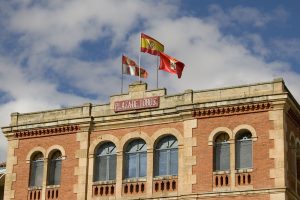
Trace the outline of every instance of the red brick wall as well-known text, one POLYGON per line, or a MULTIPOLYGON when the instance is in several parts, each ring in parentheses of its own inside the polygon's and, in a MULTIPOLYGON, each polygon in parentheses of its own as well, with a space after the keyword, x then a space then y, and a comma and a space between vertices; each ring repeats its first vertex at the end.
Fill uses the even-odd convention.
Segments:
POLYGON ((65 150, 66 155, 66 159, 62 161, 62 171, 60 192, 59 193, 60 199, 76 199, 76 194, 73 193, 73 184, 77 183, 77 176, 74 175, 74 169, 78 164, 78 159, 75 158, 75 153, 79 148, 79 142, 76 141, 76 133, 72 133, 74 134, 59 135, 26 139, 21 139, 19 142, 19 148, 15 150, 15 154, 18 160, 18 164, 14 167, 13 172, 17 174, 16 181, 17 182, 13 182, 12 189, 15 190, 15 200, 23 200, 27 198, 28 187, 29 177, 29 172, 30 164, 26 163, 26 157, 30 150, 37 146, 41 146, 46 150, 53 145, 58 145, 62 146, 65 150))
POLYGON ((123 128, 112 130, 108 130, 98 131, 92 132, 91 137, 91 142, 101 135, 108 134, 114 135, 115 136, 119 139, 120 139, 125 135, 132 132, 144 132, 150 137, 157 131, 160 129, 165 128, 174 128, 183 133, 183 123, 179 122, 175 122, 177 123, 169 123, 158 125, 152 125, 139 127, 127 128, 123 128))
POLYGON ((262 194, 251 195, 247 194, 248 195, 232 196, 227 196, 223 197, 219 196, 214 198, 215 197, 205 198, 198 198, 199 200, 201 199, 218 200, 269 200, 270 198, 271 197, 267 194, 262 195, 262 194))
POLYGON ((213 171, 213 146, 208 146, 208 139, 211 132, 218 127, 226 127, 232 130, 239 125, 246 124, 252 126, 256 131, 258 138, 253 144, 253 162, 252 183, 254 189, 269 188, 274 185, 274 181, 269 178, 269 169, 274 167, 274 161, 269 158, 269 149, 273 147, 273 140, 269 140, 269 130, 272 129, 272 122, 270 121, 268 112, 260 112, 256 113, 252 113, 239 115, 225 116, 210 118, 206 118, 198 119, 198 127, 193 130, 193 137, 197 137, 197 147, 193 147, 193 155, 197 156, 197 165, 193 167, 193 174, 197 174, 197 183, 193 187, 193 192, 207 192, 212 191, 213 187, 212 179, 213 171))

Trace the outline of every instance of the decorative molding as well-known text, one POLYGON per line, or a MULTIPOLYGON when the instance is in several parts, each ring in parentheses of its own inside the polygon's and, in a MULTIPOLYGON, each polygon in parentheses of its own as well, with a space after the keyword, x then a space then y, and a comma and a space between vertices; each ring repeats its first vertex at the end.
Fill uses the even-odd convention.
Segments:
POLYGON ((204 108, 192 111, 193 118, 194 117, 201 118, 214 117, 228 115, 240 114, 247 113, 270 110, 268 109, 272 108, 272 106, 269 102, 264 102, 266 103, 247 104, 232 106, 217 107, 211 108, 204 108))
POLYGON ((78 125, 70 125, 70 126, 52 127, 54 128, 38 129, 30 130, 15 132, 14 135, 17 138, 27 138, 36 137, 40 137, 48 135, 58 135, 72 133, 76 132, 80 130, 80 126, 78 125))

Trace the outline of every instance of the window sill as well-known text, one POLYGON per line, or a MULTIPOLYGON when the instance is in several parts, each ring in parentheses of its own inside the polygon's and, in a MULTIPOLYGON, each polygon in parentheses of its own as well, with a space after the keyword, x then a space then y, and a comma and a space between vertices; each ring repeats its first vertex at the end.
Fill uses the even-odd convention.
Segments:
POLYGON ((129 178, 125 179, 122 181, 123 183, 138 182, 145 182, 148 180, 145 178, 129 178))
POLYGON ((27 190, 42 190, 42 186, 31 186, 27 188, 29 189, 27 190))
POLYGON ((237 169, 236 168, 235 173, 246 173, 253 172, 253 168, 244 168, 242 169, 237 169))
POLYGON ((153 177, 153 180, 165 180, 176 179, 179 177, 176 175, 168 175, 164 176, 159 176, 153 177))
POLYGON ((225 170, 227 171, 214 171, 213 174, 215 175, 226 174, 230 174, 230 170, 225 170))
POLYGON ((59 188, 61 186, 59 185, 47 185, 46 188, 48 189, 55 188, 59 188))
POLYGON ((93 185, 103 185, 110 184, 114 184, 117 182, 114 180, 107 180, 105 181, 97 181, 93 182, 93 185))

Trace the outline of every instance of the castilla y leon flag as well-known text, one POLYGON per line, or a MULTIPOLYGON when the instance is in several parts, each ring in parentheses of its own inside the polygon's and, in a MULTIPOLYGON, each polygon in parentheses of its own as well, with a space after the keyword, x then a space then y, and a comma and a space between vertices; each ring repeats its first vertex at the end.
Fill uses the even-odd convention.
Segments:
POLYGON ((141 33, 141 52, 145 52, 154 55, 159 55, 159 52, 163 52, 164 50, 164 45, 163 45, 159 42, 153 38, 143 33, 141 33))
POLYGON ((147 78, 148 74, 146 70, 141 67, 138 66, 134 61, 123 55, 122 58, 122 73, 134 76, 139 76, 139 72, 140 73, 140 77, 145 78, 147 78))
POLYGON ((181 79, 182 72, 185 65, 181 62, 170 56, 161 52, 160 53, 160 64, 159 69, 162 70, 166 71, 170 73, 177 74, 179 79, 180 77, 181 79))

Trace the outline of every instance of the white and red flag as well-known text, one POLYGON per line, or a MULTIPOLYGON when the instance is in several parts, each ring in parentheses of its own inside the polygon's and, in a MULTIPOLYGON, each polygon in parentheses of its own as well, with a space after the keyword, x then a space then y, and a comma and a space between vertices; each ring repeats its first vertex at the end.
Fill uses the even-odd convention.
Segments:
POLYGON ((123 55, 122 58, 122 73, 134 76, 139 76, 140 73, 140 77, 145 78, 147 78, 148 74, 146 70, 136 64, 135 61, 134 61, 126 56, 123 55))

